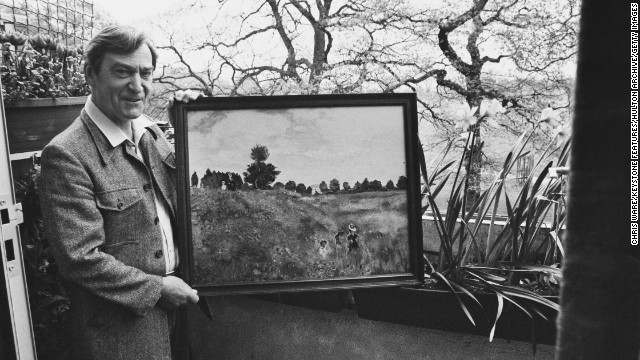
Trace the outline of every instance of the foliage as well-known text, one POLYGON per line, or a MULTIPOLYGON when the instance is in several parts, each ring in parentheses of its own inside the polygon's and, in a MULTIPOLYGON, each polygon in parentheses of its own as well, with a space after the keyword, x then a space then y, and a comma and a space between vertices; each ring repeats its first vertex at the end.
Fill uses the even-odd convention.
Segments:
POLYGON ((396 183, 396 188, 397 188, 401 190, 405 190, 407 187, 407 180, 406 176, 400 176, 396 183))
MULTIPOLYGON (((531 174, 526 180, 518 196, 512 204, 505 192, 507 204, 507 221, 504 227, 495 240, 487 250, 486 263, 492 266, 505 261, 510 261, 516 266, 534 261, 553 266, 558 265, 565 253, 559 236, 565 224, 566 207, 564 194, 565 179, 556 174, 552 175, 559 168, 565 168, 567 164, 571 142, 566 142, 557 158, 556 167, 552 167, 553 163, 543 164, 541 158, 536 168, 543 166, 537 178, 531 174), (543 226, 547 223, 545 218, 549 212, 553 213, 552 222, 546 231, 548 234, 543 242, 536 246, 534 240, 543 226), (537 255, 545 245, 546 250, 542 259, 538 259, 537 255)), ((557 274, 553 272, 551 282, 556 281, 557 274)), ((498 183, 496 191, 500 191, 502 185, 498 183)))
MULTIPOLYGON (((536 236, 543 224, 552 204, 559 202, 563 195, 561 191, 564 179, 558 177, 550 179, 546 178, 553 163, 542 164, 553 152, 554 140, 550 144, 527 179, 517 199, 513 203, 505 189, 507 177, 517 160, 529 154, 525 150, 532 137, 531 132, 523 133, 507 156, 502 168, 488 188, 474 202, 466 196, 469 183, 469 167, 477 149, 481 149, 483 144, 474 144, 476 132, 470 131, 460 161, 446 160, 453 143, 444 150, 441 158, 435 160, 428 166, 422 152, 420 158, 421 168, 425 183, 423 195, 426 201, 423 210, 431 209, 440 241, 439 261, 435 266, 427 259, 427 278, 450 290, 471 322, 476 325, 458 292, 478 303, 472 292, 477 291, 488 291, 496 294, 499 305, 490 335, 492 338, 505 301, 524 312, 533 321, 534 316, 544 316, 538 307, 543 306, 558 310, 558 305, 532 291, 524 288, 529 284, 556 286, 560 280, 559 263, 550 263, 559 260, 558 256, 545 256, 546 263, 538 264, 534 262, 538 247, 534 247, 536 236), (508 212, 506 224, 493 243, 491 234, 496 227, 497 211, 503 193, 508 212), (451 179, 451 192, 446 200, 446 211, 441 210, 436 199, 451 179), (485 221, 489 222, 486 253, 481 250, 482 239, 477 237, 479 229, 485 221)), ((564 214, 556 212, 547 243, 547 254, 557 254, 556 250, 562 251, 562 245, 558 235, 564 220, 564 214)), ((569 146, 568 141, 558 155, 557 166, 566 166, 569 146)), ((478 122, 486 121, 486 115, 482 115, 478 122)), ((538 286, 529 288, 539 290, 538 286)))
POLYGON ((391 190, 395 189, 395 187, 393 183, 393 181, 389 180, 386 185, 385 184, 386 189, 391 190))
POLYGON ((334 178, 334 179, 331 180, 329 184, 329 189, 334 193, 339 191, 340 189, 340 184, 338 180, 334 178))
POLYGON ((267 164, 263 163, 269 158, 269 152, 266 146, 257 144, 251 150, 251 158, 255 161, 247 166, 247 171, 243 173, 245 182, 253 184, 255 189, 266 189, 270 184, 274 182, 276 178, 280 173, 273 164, 267 164))
MULTIPOLYGON (((543 184, 551 164, 547 164, 535 179, 533 173, 528 179, 513 208, 504 187, 507 176, 518 159, 526 155, 525 146, 532 137, 524 132, 507 157, 502 170, 487 189, 469 207, 465 206, 468 175, 461 170, 465 157, 473 157, 472 147, 465 147, 460 161, 444 161, 451 147, 445 149, 443 156, 429 172, 423 155, 420 159, 425 185, 423 195, 427 201, 424 210, 431 209, 440 241, 439 261, 435 266, 425 257, 428 266, 427 277, 435 280, 453 293, 463 311, 475 326, 475 322, 459 296, 458 291, 479 304, 472 292, 481 290, 495 293, 499 303, 498 311, 490 334, 492 338, 505 301, 523 311, 533 321, 534 316, 544 316, 538 307, 542 305, 557 310, 558 305, 541 296, 518 285, 525 276, 536 279, 541 275, 558 280, 560 275, 559 268, 530 262, 534 236, 541 226, 550 203, 562 195, 558 191, 562 180, 558 179, 543 184), (480 239, 476 237, 484 219, 489 221, 489 235, 494 227, 497 216, 496 211, 503 193, 509 210, 507 224, 496 241, 489 248, 488 255, 481 252, 480 239), (442 211, 435 199, 449 180, 454 182, 447 200, 446 211, 442 211), (495 259, 510 260, 507 262, 499 262, 495 259), (435 186, 436 178, 441 181, 435 186)), ((561 166, 566 163, 568 143, 561 153, 558 161, 561 166)), ((474 143, 474 132, 469 132, 467 143, 474 143)), ((557 236, 552 248, 563 248, 557 236)), ((549 154, 543 154, 539 163, 549 154)), ((490 234, 486 241, 491 239, 490 234)))
POLYGON ((296 187, 296 183, 293 181, 291 180, 287 182, 284 187, 285 189, 291 191, 295 191, 297 186, 296 187))
POLYGON ((281 172, 276 170, 276 167, 272 164, 266 164, 263 162, 255 162, 248 165, 247 171, 243 173, 244 177, 244 181, 247 183, 253 184, 255 189, 260 189, 264 190, 273 182, 274 182, 277 176, 281 172))
POLYGON ((369 178, 365 178, 361 184, 360 188, 362 192, 363 191, 369 191, 370 189, 370 183, 368 179, 369 178))
MULTIPOLYGON (((200 186, 204 188, 220 188, 224 186, 227 190, 237 190, 242 188, 243 184, 242 178, 239 174, 230 172, 211 171, 210 169, 207 169, 204 176, 200 180, 200 186)), ((192 174, 192 185, 194 182, 197 186, 197 173, 192 174)))
POLYGON ((270 155, 267 147, 263 145, 258 144, 251 149, 251 159, 255 161, 256 162, 263 162, 267 160, 270 155))
POLYGON ((4 101, 9 104, 30 98, 51 98, 89 95, 90 89, 84 80, 82 53, 82 48, 67 47, 57 39, 47 35, 43 36, 39 34, 28 36, 17 33, 0 33, 0 41, 2 45, 2 63, 0 67, 0 72, 2 76, 3 96, 4 101))
POLYGON ((296 187, 296 192, 301 194, 305 194, 307 190, 307 188, 303 183, 299 183, 296 187))
POLYGON ((343 185, 342 186, 345 191, 350 191, 351 189, 351 188, 348 182, 343 182, 343 185))
POLYGON ((67 359, 69 356, 68 321, 70 301, 59 274, 47 240, 44 234, 39 196, 38 179, 40 175, 40 167, 34 157, 32 168, 15 182, 16 192, 21 199, 24 217, 24 221, 20 228, 32 319, 38 355, 39 359, 67 359))
POLYGON ((377 180, 372 180, 369 187, 369 191, 381 191, 385 189, 382 185, 381 181, 377 180))
POLYGON ((319 188, 322 193, 327 193, 329 190, 328 186, 324 180, 319 184, 319 188))

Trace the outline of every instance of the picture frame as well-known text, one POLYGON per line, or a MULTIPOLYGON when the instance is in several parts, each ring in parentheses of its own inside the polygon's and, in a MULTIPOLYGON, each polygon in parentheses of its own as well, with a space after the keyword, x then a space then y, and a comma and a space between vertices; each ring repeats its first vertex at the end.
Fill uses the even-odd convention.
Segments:
POLYGON ((412 93, 396 94, 300 95, 233 97, 204 97, 174 106, 178 202, 178 231, 180 263, 180 276, 203 296, 344 289, 418 285, 423 278, 421 210, 416 96, 412 93))

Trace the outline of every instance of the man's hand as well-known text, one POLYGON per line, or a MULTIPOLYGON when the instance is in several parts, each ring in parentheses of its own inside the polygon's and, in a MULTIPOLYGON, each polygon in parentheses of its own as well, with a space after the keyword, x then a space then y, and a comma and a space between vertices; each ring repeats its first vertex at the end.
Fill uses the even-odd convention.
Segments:
POLYGON ((196 303, 200 300, 197 294, 197 290, 194 290, 181 279, 174 276, 168 276, 163 278, 163 282, 161 292, 161 296, 158 302, 158 305, 166 309, 173 309, 184 305, 188 303, 196 303))
POLYGON ((166 107, 170 124, 175 128, 175 120, 174 116, 173 107, 176 101, 180 102, 187 103, 191 100, 194 100, 203 95, 202 92, 189 89, 185 90, 180 90, 176 91, 174 95, 169 98, 167 107, 166 107))

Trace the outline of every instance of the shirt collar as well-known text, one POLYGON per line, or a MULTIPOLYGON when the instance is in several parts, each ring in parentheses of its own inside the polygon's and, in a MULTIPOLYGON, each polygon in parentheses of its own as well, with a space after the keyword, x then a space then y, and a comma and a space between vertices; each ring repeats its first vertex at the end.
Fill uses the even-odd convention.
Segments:
MULTIPOLYGON (((125 142, 130 141, 122 130, 111 120, 92 102, 91 95, 89 95, 85 104, 85 110, 91 119, 108 140, 112 147, 116 147, 125 142)), ((131 121, 134 139, 134 143, 136 147, 140 139, 147 129, 146 128, 154 124, 146 115, 143 114, 139 117, 131 121)))

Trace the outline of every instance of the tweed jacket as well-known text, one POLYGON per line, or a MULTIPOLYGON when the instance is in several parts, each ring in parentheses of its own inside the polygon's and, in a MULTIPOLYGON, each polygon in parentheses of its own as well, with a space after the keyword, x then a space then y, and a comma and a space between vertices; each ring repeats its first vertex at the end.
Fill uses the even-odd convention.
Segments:
POLYGON ((161 234, 154 200, 155 192, 150 185, 154 182, 169 205, 173 220, 176 212, 175 156, 157 125, 147 127, 155 145, 149 151, 149 168, 136 156, 135 148, 124 143, 114 148, 83 109, 81 115, 63 132, 57 136, 44 148, 41 158, 41 202, 46 233, 60 272, 67 283, 71 298, 71 319, 77 358, 85 360, 96 359, 170 359, 170 350, 167 312, 156 306, 162 286, 162 276, 166 273, 161 234))

